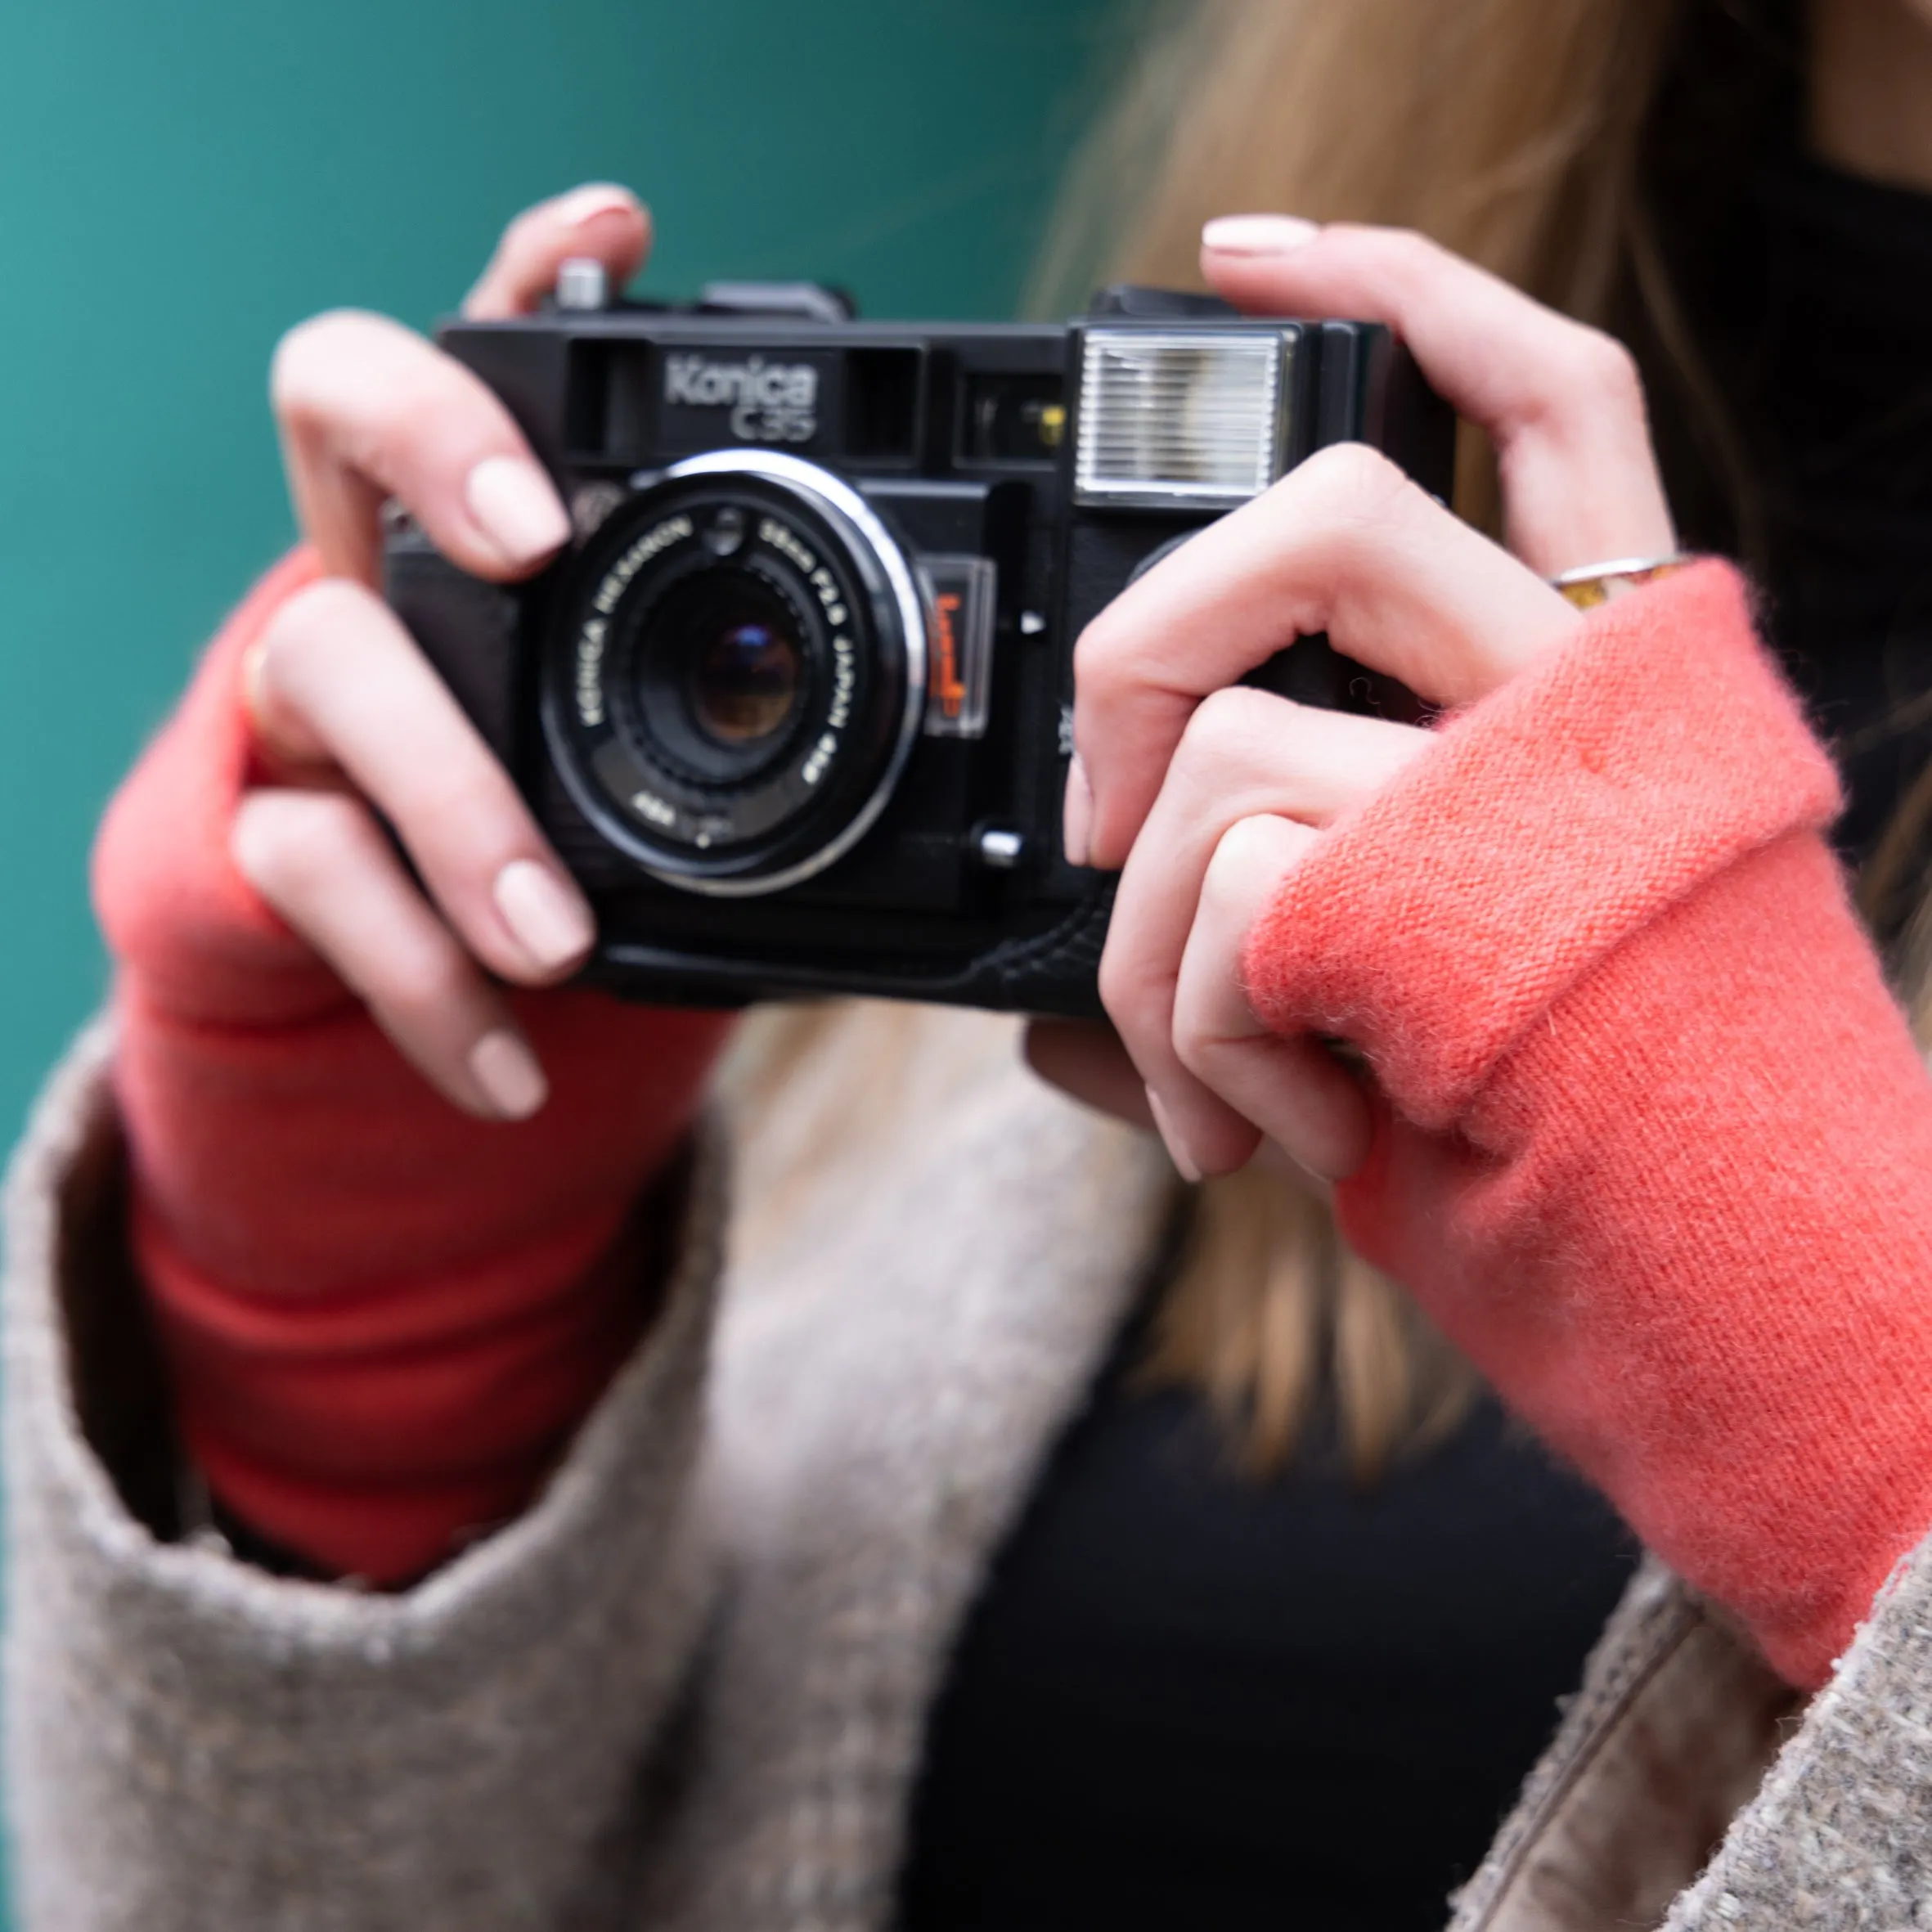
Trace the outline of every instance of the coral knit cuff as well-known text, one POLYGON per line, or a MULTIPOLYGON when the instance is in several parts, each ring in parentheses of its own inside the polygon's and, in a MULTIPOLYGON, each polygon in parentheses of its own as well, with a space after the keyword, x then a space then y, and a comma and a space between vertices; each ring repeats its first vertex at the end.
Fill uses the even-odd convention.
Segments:
POLYGON ((1275 1030, 1346 1036, 1365 1049, 1387 1101, 1369 1162, 1337 1193, 1344 1226, 1359 1251, 1407 1284, 1522 1416, 1605 1489, 1651 1548, 1748 1625, 1775 1667, 1800 1686, 1821 1683, 1897 1561, 1932 1526, 1932 1088, 1820 835, 1839 798, 1831 766, 1758 645, 1735 575, 1711 563, 1604 608, 1546 661, 1443 726, 1438 744, 1387 792, 1323 837, 1251 935, 1243 963, 1255 1010, 1275 1030))
POLYGON ((227 837, 251 754, 239 692, 242 658, 276 611, 319 573, 300 553, 271 573, 213 643, 183 702, 110 805, 95 852, 96 905, 116 963, 117 1092, 132 1150, 133 1249, 164 1341, 185 1445, 223 1503, 276 1543, 326 1568, 393 1584, 429 1570, 461 1541, 522 1508, 636 1336, 645 1310, 633 1211, 685 1134, 726 1022, 717 1017, 625 1007, 579 989, 512 1000, 550 1079, 551 1099, 535 1119, 513 1126, 460 1114, 407 1067, 356 1000, 256 896, 231 862, 227 837))

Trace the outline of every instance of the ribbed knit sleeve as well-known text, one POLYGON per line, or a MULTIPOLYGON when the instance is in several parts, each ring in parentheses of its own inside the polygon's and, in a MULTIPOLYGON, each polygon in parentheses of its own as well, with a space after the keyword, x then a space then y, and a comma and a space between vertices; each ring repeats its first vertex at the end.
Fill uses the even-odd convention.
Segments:
POLYGON ((1743 1619, 1776 1667, 1799 1685, 1822 1682, 1894 1565, 1932 1525, 1932 1086, 1820 833, 1838 803, 1831 767, 1759 646, 1735 576, 1710 564, 1605 608, 1558 653, 1441 728, 1438 744, 1387 792, 1325 835, 1251 936, 1243 964, 1255 1009, 1276 1030, 1345 1036, 1365 1049, 1386 1101, 1371 1160, 1338 1191, 1345 1229, 1360 1251, 1407 1284, 1530 1423, 1603 1488, 1641 1535, 1687 1579, 1743 1619))

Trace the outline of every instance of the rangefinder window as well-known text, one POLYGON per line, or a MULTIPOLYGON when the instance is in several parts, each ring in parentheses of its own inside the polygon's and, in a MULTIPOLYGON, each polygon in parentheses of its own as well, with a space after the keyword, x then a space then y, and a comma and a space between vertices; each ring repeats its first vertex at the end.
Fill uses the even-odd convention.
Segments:
POLYGON ((567 398, 567 448, 580 461, 606 460, 633 463, 644 461, 651 447, 654 426, 652 356, 642 345, 593 339, 572 344, 567 398))

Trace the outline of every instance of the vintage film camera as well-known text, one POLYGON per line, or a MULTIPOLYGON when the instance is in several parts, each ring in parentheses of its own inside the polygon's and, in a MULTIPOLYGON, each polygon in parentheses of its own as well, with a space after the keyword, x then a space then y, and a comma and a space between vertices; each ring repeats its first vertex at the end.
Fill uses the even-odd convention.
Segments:
MULTIPOLYGON (((568 263, 546 312, 523 321, 447 325, 439 340, 505 400, 573 510, 575 541, 539 579, 506 591, 464 576, 400 521, 385 559, 389 599, 509 771, 597 910, 600 941, 586 976, 638 998, 692 1004, 840 991, 1052 1013, 1090 1014, 1114 880, 1064 860, 1059 820, 1070 744, 1072 646, 1083 627, 1157 555, 1260 492, 1316 447, 1347 439, 1377 444, 1437 494, 1448 492, 1454 420, 1386 330, 1369 323, 1247 319, 1203 299, 1119 289, 1068 326, 900 324, 854 321, 841 298, 810 284, 714 288, 694 308, 609 303, 595 263, 568 263)), ((1405 696, 1314 640, 1301 640, 1256 679, 1312 703, 1400 714, 1405 696)))

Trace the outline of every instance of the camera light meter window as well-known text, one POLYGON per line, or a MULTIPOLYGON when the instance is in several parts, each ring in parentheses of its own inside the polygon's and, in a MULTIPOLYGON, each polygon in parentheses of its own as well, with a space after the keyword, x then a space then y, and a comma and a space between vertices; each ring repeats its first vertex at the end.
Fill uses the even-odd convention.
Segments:
POLYGON ((1295 338, 1282 330, 1170 332, 1095 328, 1086 332, 1084 347, 1075 470, 1076 498, 1087 504, 1233 506, 1265 492, 1284 468, 1289 367, 1295 338))

